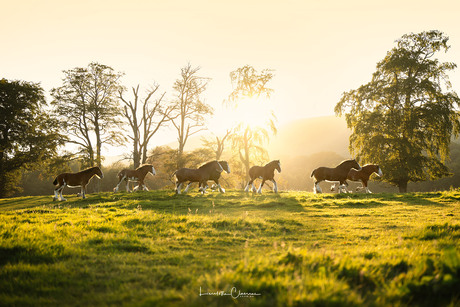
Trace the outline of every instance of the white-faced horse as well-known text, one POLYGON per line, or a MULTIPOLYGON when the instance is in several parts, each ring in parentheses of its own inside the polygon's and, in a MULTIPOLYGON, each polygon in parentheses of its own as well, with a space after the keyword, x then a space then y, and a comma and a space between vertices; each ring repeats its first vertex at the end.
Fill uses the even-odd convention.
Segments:
POLYGON ((150 173, 153 175, 157 174, 152 164, 146 164, 141 166, 136 169, 124 169, 120 171, 117 175, 119 181, 117 185, 113 191, 118 192, 120 184, 124 181, 126 182, 126 191, 130 193, 129 186, 129 182, 138 182, 138 186, 137 186, 132 190, 135 191, 139 189, 148 191, 148 189, 145 185, 144 180, 147 174, 150 173))
POLYGON ((319 183, 322 181, 339 182, 339 193, 343 191, 347 185, 346 179, 349 171, 353 168, 357 169, 361 169, 361 168, 357 161, 353 159, 354 160, 348 160, 342 161, 339 165, 334 168, 322 167, 317 168, 311 173, 311 177, 315 177, 314 192, 317 193, 322 193, 319 183))
POLYGON ((62 196, 62 192, 65 186, 71 187, 72 188, 77 187, 81 187, 81 194, 83 199, 87 198, 86 197, 86 187, 89 182, 93 176, 97 176, 99 179, 103 178, 103 174, 100 168, 96 166, 76 173, 63 173, 58 175, 53 182, 55 186, 54 195, 55 193, 53 200, 58 200, 58 197, 62 201, 67 200, 62 196))
POLYGON ((257 193, 261 194, 262 188, 265 182, 265 181, 269 180, 273 182, 274 186, 273 188, 275 193, 277 193, 277 184, 274 178, 274 173, 275 169, 280 173, 281 171, 280 160, 274 160, 264 166, 254 166, 249 169, 249 173, 250 179, 248 183, 245 188, 245 192, 248 192, 250 184, 254 193, 256 189, 254 185, 254 180, 258 178, 262 179, 259 189, 258 188, 257 193))
MULTIPOLYGON (((370 176, 374 173, 376 173, 379 177, 383 176, 382 169, 378 166, 380 165, 372 164, 368 164, 363 166, 361 170, 358 170, 353 168, 348 172, 347 179, 353 181, 359 181, 363 184, 362 185, 361 189, 364 189, 366 193, 372 193, 368 188, 368 183, 370 176)), ((358 187, 357 190, 359 189, 358 187)))
POLYGON ((223 170, 222 166, 220 165, 218 161, 212 161, 203 165, 197 169, 186 168, 182 168, 178 170, 172 174, 171 178, 175 175, 177 180, 176 183, 176 194, 181 194, 181 188, 183 183, 188 181, 188 184, 184 191, 185 194, 188 190, 189 186, 194 182, 198 182, 201 191, 204 195, 207 186, 206 183, 210 178, 213 172, 222 172, 223 170))

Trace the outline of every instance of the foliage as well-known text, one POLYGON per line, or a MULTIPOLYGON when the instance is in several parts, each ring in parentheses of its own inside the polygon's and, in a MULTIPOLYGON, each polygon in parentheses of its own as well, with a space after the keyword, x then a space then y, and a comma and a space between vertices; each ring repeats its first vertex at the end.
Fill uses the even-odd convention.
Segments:
POLYGON ((183 156, 185 145, 189 137, 197 133, 206 129, 205 124, 205 116, 213 114, 213 108, 204 102, 202 96, 208 85, 209 79, 197 75, 199 67, 194 68, 189 64, 181 69, 181 74, 180 78, 176 80, 173 86, 174 93, 174 101, 173 99, 174 110, 171 117, 172 123, 177 132, 178 138, 178 143, 177 168, 184 167, 186 161, 183 156))
POLYGON ((420 193, 368 195, 335 195, 287 192, 259 195, 227 190, 227 194, 214 193, 204 196, 197 193, 177 196, 170 190, 133 193, 102 193, 89 196, 85 201, 71 195, 65 203, 52 202, 50 197, 29 197, 0 200, 0 300, 3 305, 118 305, 171 306, 180 305, 203 306, 344 306, 442 306, 458 304, 458 288, 460 284, 460 251, 457 243, 460 236, 459 211, 460 192, 420 193), (253 297, 242 296, 235 298, 219 293, 231 293, 234 286, 235 297, 239 291, 253 293, 253 297))
POLYGON ((46 161, 56 156, 58 147, 63 144, 63 137, 59 132, 57 121, 46 112, 46 104, 43 90, 40 85, 31 82, 19 81, 9 81, 3 78, 0 82, 0 198, 8 196, 19 190, 18 183, 21 177, 21 171, 25 169, 35 169, 46 161))
POLYGON ((335 109, 336 114, 345 116, 349 128, 354 129, 350 139, 350 149, 363 162, 380 164, 385 174, 382 180, 395 184, 403 193, 407 188, 407 183, 434 179, 449 175, 448 169, 444 163, 449 155, 449 146, 452 135, 457 136, 460 130, 459 114, 455 111, 460 101, 456 93, 452 91, 447 72, 454 69, 457 65, 448 62, 442 63, 434 57, 437 52, 449 50, 448 37, 437 30, 405 35, 397 41, 397 46, 390 51, 383 60, 377 64, 377 69, 369 83, 343 94, 335 109))
MULTIPOLYGON (((266 69, 259 72, 251 66, 247 65, 231 72, 230 76, 233 88, 232 92, 229 95, 227 102, 235 107, 245 108, 242 102, 247 103, 261 103, 258 99, 261 95, 269 98, 274 89, 267 87, 267 83, 273 78, 272 70, 266 69)), ((234 128, 230 137, 233 148, 237 153, 245 169, 244 180, 249 180, 249 169, 252 163, 268 160, 268 154, 264 146, 269 140, 269 131, 267 128, 253 125, 250 123, 241 122, 234 128)), ((266 124, 270 129, 273 134, 277 134, 276 121, 276 117, 272 111, 271 116, 266 119, 266 124)))
POLYGON ((275 91, 271 88, 267 87, 267 83, 273 78, 273 70, 265 69, 260 72, 259 73, 256 69, 249 65, 244 65, 246 66, 241 67, 230 73, 230 77, 233 89, 229 96, 227 102, 233 104, 238 104, 242 99, 249 98, 257 98, 261 96, 268 98, 275 91))
POLYGON ((84 158, 85 166, 101 166, 103 158, 101 152, 103 144, 118 145, 125 141, 125 137, 120 132, 121 122, 119 116, 122 112, 119 106, 117 94, 122 88, 120 84, 121 73, 116 73, 111 67, 93 62, 85 68, 76 68, 64 71, 63 86, 52 89, 51 94, 55 100, 51 103, 54 105, 56 114, 60 117, 62 129, 68 132, 71 137, 68 142, 79 146, 79 154, 84 158))

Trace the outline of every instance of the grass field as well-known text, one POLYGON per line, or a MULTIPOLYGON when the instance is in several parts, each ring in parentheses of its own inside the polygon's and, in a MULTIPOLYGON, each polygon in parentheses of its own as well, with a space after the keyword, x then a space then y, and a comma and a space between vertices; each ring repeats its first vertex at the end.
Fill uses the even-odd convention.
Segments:
POLYGON ((240 192, 176 195, 170 190, 131 193, 104 193, 90 195, 85 201, 70 195, 67 202, 53 202, 51 197, 29 197, 0 200, 0 306, 104 306, 108 305, 151 306, 187 305, 196 306, 376 306, 460 306, 460 191, 400 194, 330 194, 316 195, 305 192, 287 192, 256 195, 240 192))

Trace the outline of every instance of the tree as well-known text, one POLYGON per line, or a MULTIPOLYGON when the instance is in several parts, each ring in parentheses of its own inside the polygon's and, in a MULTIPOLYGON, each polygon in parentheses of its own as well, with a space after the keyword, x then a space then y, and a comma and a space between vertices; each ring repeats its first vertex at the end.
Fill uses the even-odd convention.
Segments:
POLYGON ((55 106, 55 111, 60 118, 62 127, 70 136, 69 142, 78 145, 80 149, 79 153, 83 155, 87 166, 91 166, 96 165, 100 167, 102 163, 102 156, 101 152, 103 144, 114 145, 120 145, 125 139, 118 128, 122 124, 119 116, 122 112, 118 103, 118 93, 122 88, 120 84, 121 73, 116 73, 111 67, 93 62, 89 64, 87 68, 75 68, 64 72, 63 84, 61 87, 52 89, 51 94, 55 100, 51 103, 55 106))
POLYGON ((201 131, 205 130, 205 115, 213 115, 213 109, 207 104, 203 102, 202 95, 206 89, 209 79, 197 75, 199 67, 193 68, 188 63, 181 71, 181 77, 175 81, 173 88, 175 94, 173 103, 175 107, 175 110, 170 118, 178 134, 178 145, 177 168, 181 168, 185 165, 184 156, 184 151, 185 145, 189 137, 201 131))
MULTIPOLYGON (((272 70, 266 69, 259 72, 249 65, 246 65, 230 73, 230 77, 233 89, 226 102, 236 108, 245 108, 243 104, 252 103, 264 103, 257 98, 269 98, 274 90, 268 87, 267 84, 273 77, 272 70)), ((256 160, 262 161, 268 158, 268 154, 264 147, 265 143, 269 142, 269 131, 267 128, 253 125, 249 123, 240 122, 233 130, 231 137, 233 148, 238 151, 239 158, 244 166, 247 181, 249 178, 249 172, 250 164, 256 160)), ((275 124, 276 119, 272 111, 271 116, 267 118, 265 126, 268 126, 273 134, 278 133, 275 124)))
POLYGON ((202 142, 205 148, 209 148, 215 155, 215 160, 220 160, 222 155, 225 148, 225 143, 230 135, 231 135, 231 130, 227 130, 224 136, 220 137, 218 136, 214 136, 216 140, 212 139, 211 140, 203 138, 202 137, 202 142))
POLYGON ((449 175, 445 162, 449 155, 449 146, 452 135, 458 135, 460 129, 459 114, 455 111, 459 104, 459 99, 456 93, 452 91, 447 72, 457 67, 454 63, 442 62, 435 58, 435 53, 449 50, 448 37, 437 30, 415 34, 406 34, 396 41, 396 45, 377 66, 370 82, 344 94, 335 108, 336 115, 345 115, 348 127, 352 129, 350 140, 350 151, 357 154, 359 161, 378 163, 382 167, 384 174, 383 180, 397 186, 400 192, 407 192, 407 183, 439 178, 449 175))
POLYGON ((123 96, 123 91, 119 90, 119 97, 124 103, 123 115, 127 120, 132 132, 129 136, 133 143, 133 152, 132 157, 135 169, 142 164, 146 163, 147 159, 148 147, 149 141, 158 130, 171 119, 171 114, 174 109, 173 105, 164 106, 163 100, 165 93, 160 94, 158 98, 153 102, 151 100, 152 96, 158 91, 160 85, 154 85, 146 94, 146 96, 142 101, 139 97, 139 84, 136 88, 132 87, 133 100, 126 100, 123 96))
POLYGON ((21 180, 21 170, 26 169, 32 169, 36 168, 45 161, 56 156, 58 147, 63 144, 62 140, 65 139, 60 134, 57 120, 49 115, 46 111, 46 104, 43 90, 40 85, 35 83, 22 81, 9 81, 3 78, 0 82, 0 198, 9 196, 19 190, 17 183, 21 180))

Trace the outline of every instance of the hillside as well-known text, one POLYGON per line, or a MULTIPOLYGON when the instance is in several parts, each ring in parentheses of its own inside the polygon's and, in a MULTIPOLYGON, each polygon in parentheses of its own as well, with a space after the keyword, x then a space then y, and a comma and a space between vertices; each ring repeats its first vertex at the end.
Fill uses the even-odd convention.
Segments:
POLYGON ((286 157, 307 156, 321 152, 333 152, 341 156, 349 157, 349 153, 348 148, 350 131, 347 127, 344 119, 332 116, 325 117, 307 118, 290 122, 279 127, 277 135, 271 138, 268 150, 271 157, 286 157))
POLYGON ((226 194, 212 193, 204 196, 194 193, 176 196, 173 191, 92 194, 85 200, 69 194, 67 202, 52 202, 51 196, 0 199, 0 306, 296 306, 453 306, 458 304, 458 290, 460 286, 460 252, 458 244, 460 233, 460 192, 359 195, 316 194, 301 192, 266 192, 262 195, 229 190, 226 194))

